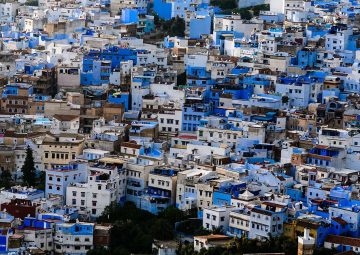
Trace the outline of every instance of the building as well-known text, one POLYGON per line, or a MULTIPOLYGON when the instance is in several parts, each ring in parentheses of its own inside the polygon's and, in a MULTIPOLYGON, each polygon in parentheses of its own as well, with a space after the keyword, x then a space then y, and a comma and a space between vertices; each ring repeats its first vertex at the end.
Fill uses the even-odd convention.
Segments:
POLYGON ((88 215, 94 218, 100 216, 104 210, 106 206, 110 205, 113 201, 119 203, 124 201, 125 197, 126 177, 126 172, 123 167, 124 161, 117 159, 107 158, 103 158, 88 167, 89 174, 87 178, 86 182, 74 182, 68 185, 66 189, 66 205, 78 208, 85 216, 88 215))
POLYGON ((46 182, 45 193, 46 197, 59 196, 64 202, 66 198, 66 191, 68 186, 72 183, 86 182, 88 175, 88 167, 86 163, 81 163, 73 162, 68 165, 57 168, 49 169, 46 170, 46 182))
POLYGON ((75 223, 55 223, 55 231, 56 233, 54 237, 53 236, 54 242, 55 252, 59 253, 70 254, 84 254, 93 247, 93 243, 94 223, 77 222, 75 223))
POLYGON ((209 235, 207 236, 195 236, 194 239, 194 249, 195 251, 199 251, 202 249, 208 249, 214 247, 220 246, 224 247, 228 245, 232 238, 224 235, 209 235))

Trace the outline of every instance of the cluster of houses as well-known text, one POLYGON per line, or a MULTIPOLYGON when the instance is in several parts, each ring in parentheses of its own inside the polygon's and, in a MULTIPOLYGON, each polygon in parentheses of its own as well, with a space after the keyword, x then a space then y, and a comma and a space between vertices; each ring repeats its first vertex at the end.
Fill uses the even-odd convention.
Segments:
MULTIPOLYGON (((313 249, 321 247, 360 254, 360 6, 357 0, 236 0, 238 8, 265 7, 250 19, 243 18, 236 9, 225 12, 207 0, 84 0, 80 1, 28 0, 0 0, 0 173, 10 172, 15 187, 0 189, 0 253, 17 254, 85 254, 94 247, 107 247, 110 241, 111 226, 95 224, 96 220, 110 204, 132 202, 140 209, 158 214, 172 205, 185 212, 196 212, 204 229, 222 234, 194 237, 194 250, 224 245, 234 237, 263 240, 271 236, 283 235, 299 241, 298 255, 312 254, 313 249), (35 170, 46 174, 45 191, 19 185, 28 147, 32 150, 35 170), (158 19, 169 21, 177 17, 182 18, 185 25, 184 37, 162 35, 158 19)), ((175 247, 153 244, 160 252, 175 253, 175 247)))

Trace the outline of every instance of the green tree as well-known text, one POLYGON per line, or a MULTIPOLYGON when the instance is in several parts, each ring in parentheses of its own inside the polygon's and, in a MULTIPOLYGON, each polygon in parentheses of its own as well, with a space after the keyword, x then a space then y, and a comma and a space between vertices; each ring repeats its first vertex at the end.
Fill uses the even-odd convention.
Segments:
POLYGON ((27 0, 25 3, 26 6, 38 6, 38 0, 27 0))
POLYGON ((183 220, 186 218, 183 211, 180 210, 174 206, 171 206, 167 208, 159 214, 159 217, 163 218, 167 220, 172 224, 176 224, 175 223, 183 220))
POLYGON ((240 15, 242 19, 249 20, 251 20, 253 16, 251 12, 249 10, 245 9, 246 10, 240 11, 240 15))
POLYGON ((87 255, 106 255, 110 254, 108 249, 107 249, 103 247, 99 247, 99 248, 92 249, 87 252, 87 255))
POLYGON ((185 85, 187 81, 187 77, 186 72, 184 72, 182 73, 177 75, 177 86, 184 85, 185 85))
POLYGON ((36 182, 37 184, 36 183, 36 188, 41 190, 45 190, 46 180, 46 172, 44 171, 42 171, 38 174, 36 182))
POLYGON ((0 187, 2 187, 6 188, 6 189, 11 187, 13 182, 12 176, 9 170, 4 170, 1 172, 0 179, 0 187))
POLYGON ((338 252, 337 250, 333 248, 334 249, 329 249, 322 247, 320 248, 316 248, 314 251, 313 255, 330 255, 337 254, 338 252))
POLYGON ((31 149, 28 145, 26 152, 26 156, 24 164, 21 170, 22 170, 23 178, 22 176, 23 182, 24 184, 28 186, 35 186, 36 184, 36 170, 35 168, 33 154, 31 149))
POLYGON ((172 18, 171 21, 168 33, 170 35, 168 36, 173 36, 184 37, 185 35, 185 23, 184 19, 181 18, 177 16, 176 18, 172 18))
POLYGON ((178 248, 176 252, 177 255, 191 255, 195 254, 194 247, 192 243, 184 244, 185 243, 180 243, 178 248))
POLYGON ((163 219, 157 219, 153 224, 150 231, 153 237, 158 240, 172 240, 174 237, 174 228, 167 220, 163 219))
POLYGON ((235 0, 211 0, 211 5, 216 6, 218 6, 220 9, 225 10, 233 9, 237 8, 237 1, 235 0))
POLYGON ((282 96, 282 104, 287 104, 289 101, 289 97, 285 95, 286 96, 282 96))

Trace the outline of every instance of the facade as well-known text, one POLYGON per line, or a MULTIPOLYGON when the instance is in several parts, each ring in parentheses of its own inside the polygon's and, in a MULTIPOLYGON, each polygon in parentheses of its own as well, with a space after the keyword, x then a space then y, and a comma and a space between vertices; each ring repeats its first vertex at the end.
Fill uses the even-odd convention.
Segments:
POLYGON ((66 192, 67 188, 71 183, 78 182, 84 182, 87 178, 88 173, 86 164, 77 163, 73 162, 66 166, 58 167, 60 168, 48 169, 46 171, 46 187, 45 191, 46 197, 59 196, 65 201, 66 197, 66 192))
POLYGON ((93 247, 93 240, 94 224, 88 223, 77 222, 75 223, 58 223, 54 226, 57 233, 54 237, 54 241, 55 251, 59 253, 72 254, 84 254, 93 247))
POLYGON ((106 158, 102 158, 99 163, 89 167, 89 175, 86 183, 75 182, 67 186, 66 191, 66 204, 69 206, 73 206, 94 218, 100 216, 104 209, 113 202, 121 202, 125 197, 126 175, 126 171, 122 168, 123 162, 118 160, 118 161, 113 162, 113 160, 106 158))
POLYGON ((241 253, 241 240, 256 239, 257 245, 262 246, 265 240, 275 241, 285 248, 284 239, 298 243, 298 254, 310 255, 319 249, 328 248, 347 253, 359 253, 360 187, 360 43, 359 2, 354 0, 321 1, 299 0, 239 0, 235 1, 185 0, 38 0, 1 0, 0 8, 0 254, 58 254, 85 255, 100 247, 106 253, 147 253, 168 254, 210 251, 221 254, 231 246, 231 253, 241 253), (137 215, 135 207, 155 223, 142 234, 134 236, 135 231, 121 228, 137 222, 129 220, 137 215), (109 210, 129 206, 135 211, 124 225, 101 216, 109 210), (154 236, 159 222, 173 230, 185 242, 155 240, 154 236), (195 236, 193 246, 185 245, 190 226, 195 233, 204 229, 220 235, 195 236), (135 250, 120 242, 139 242, 135 250), (24 174, 29 167, 35 181, 24 174))

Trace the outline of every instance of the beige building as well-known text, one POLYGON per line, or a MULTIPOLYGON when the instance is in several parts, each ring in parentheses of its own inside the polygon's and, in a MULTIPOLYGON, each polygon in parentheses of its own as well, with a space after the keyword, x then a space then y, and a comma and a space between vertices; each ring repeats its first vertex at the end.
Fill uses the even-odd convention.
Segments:
POLYGON ((66 102, 68 101, 60 100, 53 100, 45 102, 45 108, 44 112, 46 116, 53 116, 56 114, 60 114, 60 115, 65 113, 69 115, 80 115, 80 105, 77 105, 66 102))
POLYGON ((38 141, 39 148, 41 151, 43 156, 42 158, 44 165, 45 169, 49 169, 67 165, 72 161, 76 159, 77 156, 81 155, 84 147, 84 137, 77 134, 67 134, 53 135, 47 134, 45 138, 42 141, 38 141))

